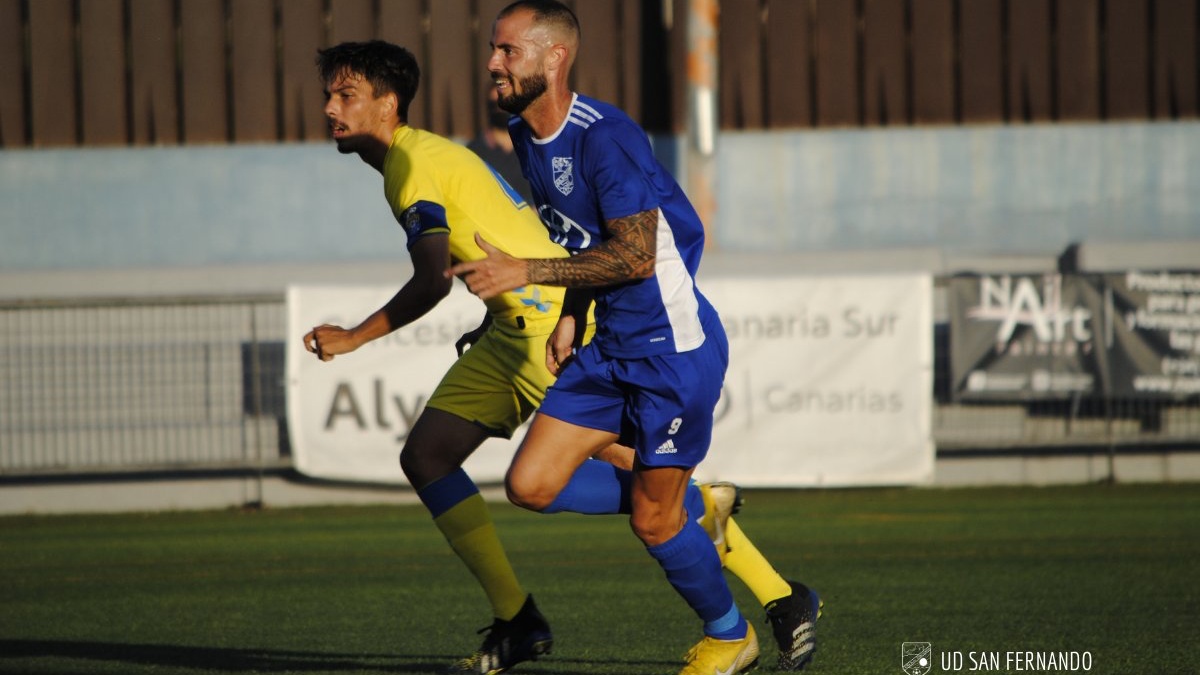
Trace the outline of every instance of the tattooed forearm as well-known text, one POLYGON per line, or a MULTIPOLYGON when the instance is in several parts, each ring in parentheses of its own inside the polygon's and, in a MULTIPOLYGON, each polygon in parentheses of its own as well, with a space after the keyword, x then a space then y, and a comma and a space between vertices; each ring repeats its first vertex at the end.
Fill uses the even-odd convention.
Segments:
POLYGON ((570 258, 529 260, 529 282, 534 283, 578 288, 603 286, 650 277, 654 271, 658 217, 658 209, 607 221, 607 228, 613 236, 602 244, 570 258))

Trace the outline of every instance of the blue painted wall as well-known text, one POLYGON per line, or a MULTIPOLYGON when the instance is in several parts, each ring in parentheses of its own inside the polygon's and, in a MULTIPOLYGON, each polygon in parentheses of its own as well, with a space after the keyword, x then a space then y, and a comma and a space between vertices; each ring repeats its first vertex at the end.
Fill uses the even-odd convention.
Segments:
POLYGON ((1139 124, 1012 126, 724 134, 718 150, 718 240, 724 250, 763 252, 931 247, 958 252, 1056 254, 1073 242, 1088 240, 1159 240, 1200 238, 1200 123, 1139 124))
MULTIPOLYGON (((927 128, 722 134, 716 150, 718 214, 712 228, 720 250, 769 253, 931 247, 951 251, 1057 255, 1071 242, 1095 239, 1141 241, 1200 239, 1200 123, 1117 124, 927 128)), ((339 155, 330 144, 168 148, 0 151, 0 268, 5 271, 387 260, 406 256, 403 235, 381 197, 381 177, 355 157, 339 155)), ((656 139, 663 156, 677 157, 676 138, 656 139)))
POLYGON ((382 198, 382 177, 355 156, 340 156, 331 144, 169 148, 0 151, 0 269, 107 268, 290 262, 329 262, 407 256, 403 234, 382 198))

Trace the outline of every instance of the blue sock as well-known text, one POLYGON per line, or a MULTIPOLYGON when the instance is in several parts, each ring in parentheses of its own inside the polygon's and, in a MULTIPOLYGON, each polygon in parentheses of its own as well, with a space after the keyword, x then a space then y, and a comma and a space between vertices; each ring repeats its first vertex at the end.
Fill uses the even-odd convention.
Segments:
POLYGON ((630 494, 631 472, 599 460, 587 459, 576 471, 551 504, 544 509, 542 513, 557 513, 565 511, 590 515, 599 515, 623 513, 631 513, 630 494))
POLYGON ((417 492, 419 498, 435 519, 457 504, 479 492, 478 487, 461 467, 445 476, 434 481, 417 492))
POLYGON ((744 638, 747 632, 747 622, 734 603, 732 594, 726 582, 716 550, 704 529, 690 517, 680 532, 670 540, 646 549, 663 567, 669 582, 704 622, 704 634, 718 639, 733 640, 744 638))

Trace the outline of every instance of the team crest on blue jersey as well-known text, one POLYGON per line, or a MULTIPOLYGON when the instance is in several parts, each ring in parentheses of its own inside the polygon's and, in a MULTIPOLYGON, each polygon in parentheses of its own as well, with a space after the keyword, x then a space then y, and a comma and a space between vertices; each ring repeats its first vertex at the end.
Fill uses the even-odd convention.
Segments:
POLYGON ((557 189, 565 196, 569 196, 573 190, 574 185, 573 168, 573 159, 570 157, 552 157, 552 167, 553 181, 557 189))

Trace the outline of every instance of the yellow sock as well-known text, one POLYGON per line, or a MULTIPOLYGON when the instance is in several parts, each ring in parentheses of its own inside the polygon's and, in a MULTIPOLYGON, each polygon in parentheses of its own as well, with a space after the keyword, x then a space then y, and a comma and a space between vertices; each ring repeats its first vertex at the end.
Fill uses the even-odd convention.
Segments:
POLYGON ((742 580, 764 608, 770 602, 792 594, 792 588, 788 583, 773 567, 746 536, 734 520, 730 518, 725 529, 726 542, 729 550, 725 558, 725 568, 742 580))
POLYGON ((485 502, 480 494, 474 494, 436 517, 434 521, 452 548, 479 582, 492 605, 494 616, 506 620, 512 619, 524 604, 527 594, 518 581, 499 539, 485 502))

